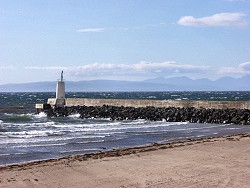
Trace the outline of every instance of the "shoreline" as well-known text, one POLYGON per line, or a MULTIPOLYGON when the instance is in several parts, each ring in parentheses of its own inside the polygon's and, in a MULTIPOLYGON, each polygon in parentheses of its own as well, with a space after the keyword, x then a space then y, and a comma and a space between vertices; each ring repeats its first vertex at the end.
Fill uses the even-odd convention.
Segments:
POLYGON ((250 184, 250 151, 249 147, 250 143, 250 133, 244 133, 235 135, 192 140, 166 144, 153 144, 149 146, 143 146, 131 148, 126 148, 113 151, 91 154, 67 157, 59 159, 54 159, 4 167, 0 168, 0 188, 30 188, 35 187, 39 188, 48 187, 58 187, 65 188, 70 187, 79 188, 83 187, 90 188, 94 187, 107 188, 138 188, 193 187, 197 188, 204 187, 217 187, 221 188, 230 187, 248 187, 250 184))
POLYGON ((226 141, 238 141, 243 138, 248 137, 250 138, 250 132, 247 133, 243 133, 230 135, 220 136, 214 136, 206 138, 187 139, 187 140, 182 141, 178 141, 166 143, 156 143, 139 146, 115 149, 108 151, 93 153, 76 155, 72 156, 68 156, 57 158, 56 158, 26 162, 18 164, 12 164, 8 165, 0 166, 0 171, 21 169, 22 170, 28 169, 34 167, 42 165, 42 166, 49 165, 52 163, 55 164, 60 164, 65 163, 66 160, 68 164, 77 161, 85 161, 93 159, 100 159, 112 157, 118 157, 147 152, 159 150, 169 149, 173 148, 186 146, 199 144, 206 143, 226 141))

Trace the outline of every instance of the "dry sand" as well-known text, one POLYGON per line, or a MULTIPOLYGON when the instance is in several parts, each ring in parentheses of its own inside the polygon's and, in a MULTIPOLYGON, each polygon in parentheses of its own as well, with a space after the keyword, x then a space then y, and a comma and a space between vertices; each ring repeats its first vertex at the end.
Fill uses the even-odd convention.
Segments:
POLYGON ((105 188, 120 187, 153 187, 151 188, 163 187, 250 187, 250 133, 226 137, 214 138, 192 141, 161 145, 157 144, 150 146, 119 150, 92 155, 86 155, 66 158, 58 160, 51 160, 15 166, 4 167, 0 168, 0 188, 11 187, 15 188, 24 187, 49 187, 47 188, 56 187, 101 187, 105 188))

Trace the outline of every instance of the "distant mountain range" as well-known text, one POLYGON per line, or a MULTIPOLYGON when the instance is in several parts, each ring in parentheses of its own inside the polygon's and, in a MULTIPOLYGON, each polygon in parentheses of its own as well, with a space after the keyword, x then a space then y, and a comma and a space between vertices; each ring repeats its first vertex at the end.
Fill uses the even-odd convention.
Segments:
MULTIPOLYGON (((160 91, 250 91, 250 75, 246 75, 240 78, 224 77, 214 81, 207 79, 198 79, 194 80, 187 77, 179 77, 167 78, 159 77, 154 79, 150 79, 142 81, 127 81, 105 80, 77 81, 79 82, 66 81, 66 91, 79 92, 88 92, 92 91, 96 92, 101 91, 160 91)), ((33 83, 11 84, 0 85, 0 92, 51 92, 55 91, 56 82, 35 82, 33 83)))

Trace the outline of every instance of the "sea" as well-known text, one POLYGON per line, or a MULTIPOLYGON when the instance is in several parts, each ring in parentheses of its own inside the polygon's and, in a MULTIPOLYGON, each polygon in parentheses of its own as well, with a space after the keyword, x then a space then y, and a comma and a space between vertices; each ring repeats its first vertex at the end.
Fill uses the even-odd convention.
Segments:
MULTIPOLYGON (((36 114, 35 107, 36 103, 46 102, 48 98, 54 98, 56 93, 50 92, 44 93, 0 93, 0 166, 24 163, 34 161, 50 159, 89 153, 94 153, 123 148, 147 145, 155 143, 168 143, 192 139, 235 134, 250 132, 250 126, 246 125, 222 124, 204 124, 184 122, 149 121, 142 119, 135 120, 115 121, 108 119, 97 119, 93 118, 85 119, 81 119, 79 114, 74 114, 68 117, 48 117, 43 113, 36 114)), ((102 98, 125 99, 163 100, 161 99, 184 100, 230 100, 241 101, 250 100, 250 92, 242 92, 238 91, 226 92, 218 92, 76 92, 65 93, 67 98, 102 98)))

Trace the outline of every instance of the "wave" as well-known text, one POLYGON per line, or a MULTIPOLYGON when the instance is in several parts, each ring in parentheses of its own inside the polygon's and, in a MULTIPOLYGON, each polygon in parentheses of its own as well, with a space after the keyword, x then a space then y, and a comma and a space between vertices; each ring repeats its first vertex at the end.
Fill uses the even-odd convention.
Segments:
POLYGON ((84 139, 88 139, 103 138, 108 137, 112 134, 110 134, 106 133, 108 134, 96 135, 82 135, 80 136, 72 135, 72 137, 34 137, 36 136, 32 137, 30 136, 27 140, 27 137, 22 137, 22 135, 17 137, 12 137, 14 138, 2 140, 0 144, 0 148, 5 148, 7 143, 9 146, 10 147, 14 147, 13 144, 19 144, 17 145, 23 144, 27 144, 32 145, 32 143, 39 143, 44 144, 51 142, 55 142, 68 141, 67 143, 71 141, 69 140, 84 139), (11 144, 13 145, 10 145, 11 144))
MULTIPOLYGON (((96 143, 111 142, 121 140, 128 137, 123 137, 125 138, 121 138, 103 139, 81 141, 76 141, 76 139, 74 138, 66 140, 60 140, 63 141, 67 141, 65 142, 60 143, 48 142, 37 142, 36 144, 32 144, 32 142, 22 143, 22 145, 21 145, 17 143, 14 143, 19 145, 10 145, 10 142, 6 147, 6 144, 1 146, 0 144, 0 148, 8 149, 11 148, 11 149, 18 148, 31 148, 48 147, 55 147, 66 146, 64 147, 70 146, 70 148, 75 145, 90 144, 96 143), (70 141, 71 140, 73 141, 70 141)), ((98 138, 105 138, 103 137, 95 137, 98 138)))
POLYGON ((47 117, 47 114, 43 112, 41 112, 38 114, 33 115, 34 117, 39 118, 43 118, 47 117))
MULTIPOLYGON (((69 143, 50 143, 46 144, 35 144, 21 145, 10 146, 9 148, 25 148, 40 147, 47 147, 60 146, 64 146, 68 144, 69 143)), ((25 144, 27 144, 26 142, 25 144)))
POLYGON ((134 124, 122 124, 121 122, 120 126, 117 126, 103 125, 100 127, 95 125, 91 127, 85 128, 85 131, 95 131, 93 132, 100 131, 108 131, 119 130, 136 129, 147 129, 151 128, 166 127, 173 125, 179 125, 186 124, 186 122, 170 123, 155 122, 153 123, 151 122, 150 124, 149 122, 146 124, 140 124, 142 123, 134 124))
MULTIPOLYGON (((47 139, 50 137, 73 136, 75 137, 81 135, 80 137, 87 136, 90 138, 90 134, 94 138, 98 137, 97 134, 100 136, 108 136, 116 134, 121 134, 126 132, 126 130, 129 130, 137 132, 144 131, 148 129, 155 129, 159 128, 161 129, 164 127, 179 125, 188 123, 184 122, 178 122, 174 123, 164 122, 151 122, 144 120, 136 120, 134 121, 129 121, 107 122, 97 123, 93 120, 92 124, 82 123, 81 122, 77 123, 60 123, 52 121, 40 122, 5 124, 6 126, 1 127, 0 134, 2 136, 6 136, 11 139, 17 138, 21 139, 42 138, 47 139)), ((23 140, 24 143, 29 140, 23 140)))
POLYGON ((198 130, 209 129, 221 127, 225 127, 227 125, 223 125, 219 124, 219 125, 212 126, 200 127, 195 127, 187 128, 189 127, 180 129, 175 129, 175 131, 183 131, 194 130, 198 130))
POLYGON ((82 152, 86 153, 88 150, 89 152, 93 151, 91 152, 96 151, 100 151, 100 148, 92 148, 90 149, 73 150, 67 150, 58 152, 58 153, 63 154, 71 153, 75 153, 78 152, 76 153, 82 152))
POLYGON ((232 128, 225 128, 228 130, 239 130, 243 128, 238 128, 234 127, 232 128))
POLYGON ((0 156, 10 156, 25 155, 33 155, 37 154, 41 155, 45 154, 49 154, 51 152, 40 151, 36 151, 38 152, 26 152, 12 153, 6 153, 0 154, 0 156))
POLYGON ((85 144, 94 143, 99 143, 107 141, 105 140, 96 140, 92 141, 88 141, 76 142, 77 141, 71 142, 55 143, 46 143, 30 144, 24 143, 28 145, 17 145, 6 147, 6 146, 2 148, 8 149, 6 148, 31 148, 46 147, 63 146, 68 146, 85 144))
POLYGON ((27 131, 13 132, 6 132, 2 133, 2 135, 6 135, 10 138, 26 138, 39 137, 52 136, 59 135, 63 134, 59 131, 45 130, 31 130, 27 131))
POLYGON ((32 121, 32 117, 30 115, 26 114, 11 114, 5 113, 3 117, 2 115, 2 120, 1 118, 2 123, 5 122, 27 122, 32 121))
POLYGON ((157 135, 165 133, 169 133, 172 131, 166 130, 156 130, 152 131, 139 131, 141 132, 132 131, 124 132, 124 134, 129 135, 157 135))
POLYGON ((81 115, 79 113, 77 114, 73 114, 68 116, 68 117, 73 118, 80 118, 81 115))
POLYGON ((6 156, 19 155, 24 155, 28 153, 2 153, 4 154, 0 154, 0 156, 6 156))
POLYGON ((26 113, 28 114, 21 114, 7 113, 1 114, 1 118, 0 123, 25 123, 23 122, 29 123, 33 121, 38 121, 38 122, 42 120, 47 120, 47 115, 43 112, 42 112, 38 114, 26 113))

